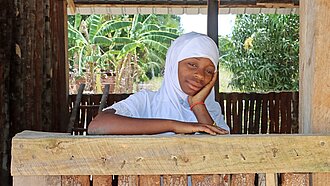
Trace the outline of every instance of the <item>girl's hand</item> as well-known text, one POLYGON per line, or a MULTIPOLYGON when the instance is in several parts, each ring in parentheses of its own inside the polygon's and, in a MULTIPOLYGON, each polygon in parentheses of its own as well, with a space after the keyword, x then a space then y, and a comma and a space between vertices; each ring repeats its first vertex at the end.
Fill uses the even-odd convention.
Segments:
POLYGON ((216 81, 217 77, 217 73, 215 72, 210 82, 203 87, 198 93, 193 96, 188 96, 188 100, 190 105, 197 102, 204 102, 207 97, 212 89, 216 81))
POLYGON ((174 131, 177 134, 185 134, 194 133, 198 132, 205 133, 213 135, 220 135, 229 134, 229 132, 227 130, 223 129, 222 128, 215 125, 206 124, 183 122, 179 122, 175 124, 174 131))

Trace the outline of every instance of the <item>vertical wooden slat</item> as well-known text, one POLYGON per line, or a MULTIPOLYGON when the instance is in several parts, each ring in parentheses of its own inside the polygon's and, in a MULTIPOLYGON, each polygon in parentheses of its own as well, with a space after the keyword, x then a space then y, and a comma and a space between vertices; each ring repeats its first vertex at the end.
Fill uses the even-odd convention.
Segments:
POLYGON ((250 94, 250 101, 249 116, 249 126, 248 124, 249 130, 248 129, 249 133, 248 131, 249 134, 254 134, 254 120, 255 114, 254 110, 255 106, 255 94, 250 94))
POLYGON ((249 116, 250 102, 249 97, 248 99, 246 95, 244 95, 244 126, 243 133, 246 134, 248 133, 248 126, 249 116))
POLYGON ((292 97, 291 93, 287 92, 284 94, 286 95, 287 111, 287 120, 286 133, 288 134, 292 134, 292 97))
POLYGON ((111 175, 93 175, 92 178, 92 182, 93 184, 91 185, 96 186, 112 186, 112 180, 113 180, 111 175))
POLYGON ((266 186, 276 186, 278 185, 277 180, 277 175, 274 173, 266 173, 266 186))
POLYGON ((216 98, 220 105, 222 112, 223 115, 226 116, 224 115, 225 111, 224 102, 223 93, 219 93, 216 98))
MULTIPOLYGON (((93 108, 86 108, 86 121, 84 123, 84 125, 88 126, 86 125, 92 120, 93 114, 93 108)), ((94 105, 93 99, 94 95, 93 97, 91 93, 88 98, 87 105, 88 106, 94 105)))
POLYGON ((76 99, 72 110, 68 125, 67 132, 72 132, 72 128, 73 129, 76 122, 77 122, 77 118, 79 113, 78 111, 80 110, 80 103, 83 96, 83 91, 85 87, 85 84, 81 84, 79 88, 78 93, 76 97, 76 99))
POLYGON ((275 128, 274 133, 280 133, 279 125, 280 125, 279 121, 279 117, 280 107, 279 108, 280 100, 280 95, 281 94, 277 93, 275 95, 275 105, 274 114, 275 128))
POLYGON ((261 115, 260 111, 261 113, 261 97, 259 95, 261 94, 257 94, 256 97, 256 102, 255 113, 254 128, 254 132, 255 134, 259 134, 260 133, 259 131, 260 127, 261 115))
POLYGON ((139 184, 139 180, 138 176, 128 175, 120 175, 122 176, 118 176, 118 186, 138 186, 139 184))
POLYGON ((9 108, 10 104, 9 99, 10 101, 9 95, 11 94, 10 89, 11 85, 9 84, 10 78, 10 67, 11 63, 15 63, 14 59, 13 47, 15 23, 15 10, 14 1, 10 0, 4 0, 0 2, 0 11, 2 16, 0 20, 0 56, 0 106, 0 126, 1 130, 0 135, 0 162, 1 166, 0 177, 1 183, 4 185, 11 185, 10 180, 10 143, 8 143, 11 139, 10 131, 12 124, 9 119, 11 114, 9 108))
POLYGON ((276 126, 275 119, 275 93, 273 92, 269 94, 269 116, 270 122, 269 133, 275 133, 275 124, 276 126))
POLYGON ((238 134, 242 132, 239 130, 238 115, 237 110, 238 106, 237 101, 237 93, 233 93, 231 97, 231 111, 233 120, 232 121, 233 130, 232 131, 233 134, 238 134))
POLYGON ((287 129, 287 106, 285 93, 282 93, 281 91, 280 96, 280 114, 281 114, 280 118, 281 124, 280 129, 280 133, 286 133, 287 129))
POLYGON ((66 175, 61 177, 61 186, 74 186, 78 185, 83 186, 89 186, 90 184, 90 176, 86 175, 88 176, 75 176, 77 175, 73 176, 70 175, 66 176, 66 175))
POLYGON ((110 85, 108 84, 106 84, 103 91, 102 97, 100 103, 100 105, 98 109, 98 113, 100 113, 106 106, 107 102, 107 98, 109 94, 110 85))
POLYGON ((254 186, 255 178, 255 174, 233 174, 232 177, 231 182, 231 186, 254 186))
MULTIPOLYGON (((294 185, 301 186, 309 186, 309 174, 304 174, 290 173, 286 173, 281 175, 281 186, 296 186, 294 185)), ((324 181, 323 179, 322 181, 324 181)), ((319 185, 318 183, 317 185, 319 185)))
POLYGON ((43 60, 44 52, 43 48, 44 42, 43 38, 44 36, 44 17, 43 13, 44 1, 36 1, 35 23, 35 32, 34 37, 35 37, 33 58, 35 74, 34 79, 34 90, 34 128, 37 129, 42 129, 42 107, 41 109, 42 101, 42 78, 41 80, 43 69, 43 60))
POLYGON ((63 103, 61 104, 53 104, 54 113, 53 118, 52 128, 58 131, 66 131, 67 127, 68 119, 68 108, 66 107, 68 99, 68 82, 69 68, 66 56, 66 51, 68 50, 65 43, 67 35, 67 30, 65 30, 66 18, 66 2, 62 0, 60 1, 50 1, 51 7, 51 14, 50 19, 52 20, 51 25, 52 52, 52 67, 53 85, 52 89, 53 97, 53 103, 63 103))
POLYGON ((269 109, 268 102, 269 99, 268 98, 269 94, 263 94, 262 97, 262 112, 261 116, 262 114, 261 123, 261 132, 262 134, 266 134, 268 131, 269 124, 268 119, 268 107, 269 109))
POLYGON ((159 175, 151 175, 145 176, 147 175, 142 175, 140 176, 139 177, 139 186, 149 186, 153 185, 157 186, 160 185, 158 186, 162 185, 160 183, 161 180, 159 175))
POLYGON ((292 114, 292 133, 298 133, 299 131, 299 125, 298 121, 299 113, 298 106, 299 108, 299 93, 297 92, 293 92, 292 95, 292 106, 293 104, 292 109, 293 109, 292 114))
POLYGON ((208 186, 216 186, 221 185, 220 180, 220 175, 194 175, 190 176, 192 177, 192 185, 197 186, 207 185, 208 186))
POLYGON ((242 120, 243 114, 243 100, 244 102, 243 96, 242 94, 238 94, 237 96, 238 102, 238 121, 237 119, 238 125, 238 129, 240 134, 242 134, 242 133, 243 129, 242 131, 243 124, 242 120))
POLYGON ((186 186, 188 184, 188 180, 187 175, 164 175, 163 178, 163 186, 186 186))
POLYGON ((231 129, 232 132, 233 128, 232 121, 231 119, 232 115, 232 111, 231 107, 232 105, 231 101, 232 103, 231 96, 228 94, 227 93, 226 100, 226 120, 227 124, 231 129))

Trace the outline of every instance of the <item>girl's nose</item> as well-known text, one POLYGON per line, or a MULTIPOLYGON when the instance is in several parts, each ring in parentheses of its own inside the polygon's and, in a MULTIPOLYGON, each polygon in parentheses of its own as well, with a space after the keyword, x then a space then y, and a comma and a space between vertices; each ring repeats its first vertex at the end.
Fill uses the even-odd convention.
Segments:
POLYGON ((203 81, 205 79, 205 75, 203 70, 197 69, 195 73, 195 76, 199 81, 203 81))

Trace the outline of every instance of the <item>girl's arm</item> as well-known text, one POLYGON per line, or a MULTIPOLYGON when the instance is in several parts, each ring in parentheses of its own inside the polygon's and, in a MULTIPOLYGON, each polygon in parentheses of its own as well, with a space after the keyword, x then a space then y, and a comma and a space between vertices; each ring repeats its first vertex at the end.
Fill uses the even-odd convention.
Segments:
MULTIPOLYGON (((217 75, 217 73, 214 73, 212 80, 195 95, 193 96, 189 96, 188 99, 190 105, 194 107, 191 108, 195 115, 199 123, 212 124, 210 125, 214 124, 214 122, 208 111, 205 104, 199 104, 193 105, 196 103, 204 103, 205 100, 209 94, 214 85, 216 81, 217 75)), ((223 134, 227 134, 230 133, 226 130, 219 127, 219 129, 223 131, 222 135, 223 134)))
POLYGON ((115 110, 109 109, 98 114, 91 122, 88 127, 88 133, 91 134, 157 134, 167 132, 173 132, 179 134, 189 133, 202 132, 208 133, 213 135, 220 134, 224 134, 224 131, 219 128, 215 126, 211 126, 206 124, 200 124, 185 122, 181 122, 173 120, 159 119, 148 119, 132 118, 119 115, 115 114, 115 110))

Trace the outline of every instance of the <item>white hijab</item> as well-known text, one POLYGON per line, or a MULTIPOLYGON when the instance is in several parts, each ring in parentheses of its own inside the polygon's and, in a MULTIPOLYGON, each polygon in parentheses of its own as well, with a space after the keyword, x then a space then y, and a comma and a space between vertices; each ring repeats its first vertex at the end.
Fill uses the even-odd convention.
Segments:
MULTIPOLYGON (((218 60, 219 56, 217 47, 214 41, 206 35, 194 32, 191 32, 183 35, 174 40, 167 52, 166 59, 164 79, 161 87, 157 92, 145 91, 138 92, 127 99, 112 106, 116 110, 123 106, 127 108, 131 114, 130 116, 140 118, 155 118, 172 119, 181 121, 198 122, 193 112, 191 111, 187 102, 188 95, 183 92, 180 86, 178 76, 178 63, 186 58, 197 57, 204 57, 210 59, 217 69, 218 60)), ((217 124, 219 126, 225 129, 229 130, 229 127, 225 124, 219 103, 215 101, 214 89, 213 88, 205 101, 205 104, 212 118, 217 124)))

